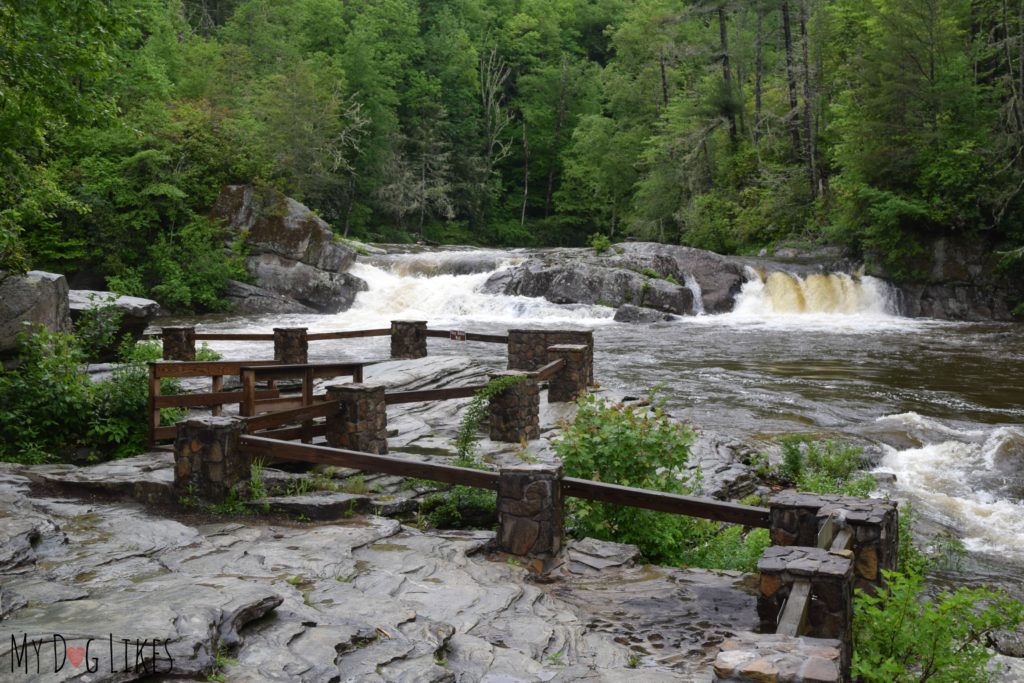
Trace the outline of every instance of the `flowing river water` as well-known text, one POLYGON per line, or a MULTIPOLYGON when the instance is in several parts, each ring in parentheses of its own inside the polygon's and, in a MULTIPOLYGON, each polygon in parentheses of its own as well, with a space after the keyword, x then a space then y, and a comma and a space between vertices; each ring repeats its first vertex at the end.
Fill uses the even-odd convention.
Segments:
MULTIPOLYGON (((673 413, 698 427, 734 436, 770 451, 780 435, 795 433, 862 443, 880 471, 896 475, 884 492, 912 502, 930 537, 960 538, 970 554, 949 578, 970 576, 1007 586, 1020 596, 1024 573, 1024 325, 963 323, 900 317, 894 291, 883 281, 841 275, 800 277, 783 272, 751 272, 731 314, 690 316, 651 326, 614 323, 612 309, 595 305, 556 305, 540 299, 486 294, 480 288, 492 272, 526 258, 528 252, 444 251, 362 259, 352 271, 370 285, 349 311, 333 315, 290 315, 193 319, 206 331, 269 331, 270 327, 304 326, 314 331, 386 327, 392 319, 428 320, 432 327, 491 332, 530 326, 579 326, 595 329, 595 374, 604 387, 634 393, 659 385, 673 413)), ((387 357, 387 338, 311 343, 311 361, 387 357)), ((430 354, 467 354, 498 364, 496 349, 488 344, 431 342, 430 354)), ((213 343, 226 357, 266 358, 266 344, 213 343)))

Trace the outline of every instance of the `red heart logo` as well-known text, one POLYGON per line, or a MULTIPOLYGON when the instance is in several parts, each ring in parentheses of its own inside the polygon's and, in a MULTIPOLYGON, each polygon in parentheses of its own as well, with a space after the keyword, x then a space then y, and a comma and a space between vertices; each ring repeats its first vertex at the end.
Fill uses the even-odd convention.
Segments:
POLYGON ((74 667, 79 667, 83 661, 85 656, 85 648, 81 647, 69 647, 67 650, 67 655, 69 660, 74 667))

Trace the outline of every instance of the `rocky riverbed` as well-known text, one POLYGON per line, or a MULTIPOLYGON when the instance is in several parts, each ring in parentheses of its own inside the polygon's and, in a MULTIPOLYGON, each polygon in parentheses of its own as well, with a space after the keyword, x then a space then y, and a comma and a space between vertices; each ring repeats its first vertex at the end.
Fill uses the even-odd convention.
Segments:
MULTIPOLYGON (((220 671, 230 681, 596 681, 711 680, 712 665, 724 641, 757 625, 752 578, 738 573, 637 566, 635 548, 589 540, 573 543, 558 564, 533 566, 491 551, 492 532, 423 532, 412 523, 417 505, 430 489, 403 486, 399 479, 337 470, 322 475, 337 480, 339 490, 311 491, 257 502, 257 514, 223 515, 180 506, 173 491, 173 455, 157 452, 93 467, 0 465, 0 670, 27 680, 125 681, 152 675, 189 679, 220 671), (344 482, 360 475, 359 492, 344 482)), ((395 407, 388 419, 393 453, 419 459, 449 458, 462 400, 427 406, 395 407)), ((367 374, 367 381, 400 388, 478 383, 488 369, 466 358, 441 357, 376 364, 367 374)), ((741 445, 703 435, 693 461, 703 467, 708 491, 723 497, 752 488, 741 445)), ((480 451, 495 463, 551 458, 550 439, 572 406, 544 403, 542 437, 527 447, 482 441, 480 451)), ((266 468, 264 478, 268 489, 286 490, 305 475, 266 468)))

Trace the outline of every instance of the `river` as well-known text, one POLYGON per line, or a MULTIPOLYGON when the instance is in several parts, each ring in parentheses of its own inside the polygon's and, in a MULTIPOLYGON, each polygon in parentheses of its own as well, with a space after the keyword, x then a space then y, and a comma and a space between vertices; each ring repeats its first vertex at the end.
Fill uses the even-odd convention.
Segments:
MULTIPOLYGON (((796 276, 751 272, 731 314, 687 316, 670 322, 639 326, 614 323, 612 309, 600 306, 552 304, 541 299, 485 294, 479 290, 492 271, 527 257, 526 251, 445 251, 363 259, 352 271, 370 284, 349 311, 334 315, 292 315, 248 318, 228 317, 192 319, 207 331, 246 331, 305 325, 311 332, 386 326, 391 319, 427 319, 433 327, 492 332, 528 326, 582 326, 594 329, 596 378, 603 386, 635 393, 659 385, 673 413, 699 427, 739 437, 769 450, 780 435, 796 433, 862 443, 880 471, 896 475, 885 493, 913 503, 927 538, 959 537, 970 554, 951 576, 977 576, 1019 590, 1024 577, 1024 344, 1024 325, 961 323, 899 317, 896 297, 886 283, 870 278, 796 276)), ((310 355, 312 361, 387 357, 387 338, 312 343, 310 355)), ((494 346, 431 341, 430 354, 470 354, 495 363, 494 346)), ((228 357, 266 358, 266 345, 215 344, 228 357)))

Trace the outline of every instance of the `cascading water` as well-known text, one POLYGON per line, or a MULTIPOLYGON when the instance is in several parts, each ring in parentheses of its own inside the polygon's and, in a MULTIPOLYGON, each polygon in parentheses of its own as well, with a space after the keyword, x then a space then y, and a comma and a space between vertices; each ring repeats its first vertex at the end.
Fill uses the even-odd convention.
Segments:
POLYGON ((734 310, 738 314, 780 314, 784 315, 801 314, 832 314, 874 316, 891 316, 897 313, 895 294, 886 282, 870 276, 852 276, 846 273, 810 274, 802 277, 788 272, 776 271, 764 274, 747 267, 748 280, 737 297, 734 310))

